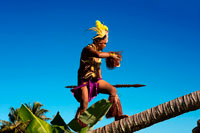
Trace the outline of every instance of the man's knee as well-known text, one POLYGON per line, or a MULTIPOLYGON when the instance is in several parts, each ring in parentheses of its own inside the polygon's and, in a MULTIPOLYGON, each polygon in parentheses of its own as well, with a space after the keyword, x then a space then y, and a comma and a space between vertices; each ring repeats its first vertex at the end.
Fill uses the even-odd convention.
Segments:
POLYGON ((117 95, 117 89, 114 87, 112 87, 110 95, 115 96, 117 95))

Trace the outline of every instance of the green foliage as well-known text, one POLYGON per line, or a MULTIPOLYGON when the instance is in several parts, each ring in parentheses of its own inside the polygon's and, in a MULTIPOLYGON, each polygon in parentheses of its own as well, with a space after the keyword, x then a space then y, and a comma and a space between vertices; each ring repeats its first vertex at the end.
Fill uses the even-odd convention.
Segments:
POLYGON ((51 123, 53 126, 54 127, 59 128, 63 130, 64 130, 69 133, 74 133, 72 132, 71 131, 68 126, 64 121, 60 115, 58 111, 56 115, 54 118, 51 122, 51 123))
MULTIPOLYGON (((97 102, 91 106, 81 115, 80 115, 79 119, 86 124, 88 124, 88 129, 91 130, 96 123, 101 120, 102 120, 103 116, 107 113, 111 106, 112 105, 108 100, 104 99, 102 100, 101 100, 97 102)), ((83 131, 81 132, 85 131, 86 127, 85 129, 82 129, 82 128, 78 122, 74 119, 67 125, 70 127, 70 128, 77 132, 83 131)))
POLYGON ((25 122, 29 120, 31 120, 30 124, 28 125, 27 130, 29 132, 38 132, 42 133, 53 132, 53 127, 47 123, 47 122, 40 119, 33 114, 27 107, 22 104, 22 105, 18 113, 19 113, 19 115, 22 121, 25 122))
POLYGON ((0 127, 0 132, 3 133, 22 133, 26 131, 26 126, 28 125, 28 121, 25 123, 23 123, 18 115, 18 113, 19 109, 14 109, 12 106, 10 109, 9 115, 8 113, 9 121, 1 120, 0 121, 1 125, 2 124, 0 127))
POLYGON ((60 113, 58 111, 57 113, 53 120, 50 122, 52 125, 65 126, 66 124, 60 115, 60 113))
POLYGON ((20 119, 18 115, 18 112, 19 108, 15 109, 12 107, 10 109, 10 113, 8 114, 9 118, 9 121, 14 124, 16 124, 16 122, 20 121, 20 119))
POLYGON ((4 130, 0 130, 0 132, 7 132, 16 133, 14 132, 20 133, 29 132, 50 133, 73 133, 70 129, 70 128, 77 132, 83 133, 87 133, 98 121, 100 121, 110 108, 112 104, 107 100, 103 99, 103 100, 97 102, 87 109, 79 118, 84 123, 88 124, 88 127, 82 128, 76 120, 74 119, 67 125, 62 118, 58 112, 54 118, 51 122, 52 125, 51 125, 37 116, 35 115, 39 114, 38 110, 42 110, 39 108, 43 105, 41 104, 35 103, 38 104, 32 107, 31 108, 31 104, 27 105, 28 104, 24 105, 22 104, 21 108, 16 110, 13 108, 11 108, 11 112, 9 116, 12 116, 10 120, 12 120, 13 123, 14 121, 14 127, 11 122, 4 121, 0 121, 3 125, 1 126, 4 126, 4 130))
POLYGON ((41 107, 44 105, 38 102, 34 102, 32 106, 31 107, 31 103, 27 104, 25 103, 26 106, 34 115, 43 120, 51 120, 51 119, 46 117, 44 114, 48 112, 49 112, 49 111, 45 109, 41 109, 41 107))
POLYGON ((48 133, 71 133, 70 130, 66 129, 65 130, 65 126, 55 125, 53 125, 53 126, 47 123, 46 121, 42 120, 34 115, 27 107, 22 104, 22 105, 19 111, 19 115, 21 119, 23 122, 30 121, 31 121, 29 125, 28 125, 26 130, 28 131, 26 132, 31 132, 48 133))
MULTIPOLYGON (((15 132, 19 133, 20 132, 25 132, 26 130, 26 128, 29 123, 27 121, 26 123, 22 122, 18 114, 19 108, 16 109, 12 107, 10 109, 9 115, 8 113, 9 121, 0 120, 1 125, 0 126, 0 132, 8 132, 10 133, 15 132)), ((41 109, 42 105, 43 106, 42 104, 38 102, 34 102, 32 107, 30 103, 28 104, 25 103, 26 107, 29 108, 29 109, 34 115, 43 120, 50 120, 50 118, 47 118, 44 114, 49 111, 45 109, 41 109)))
POLYGON ((79 133, 88 133, 89 129, 89 127, 84 127, 86 128, 81 128, 81 129, 79 133))

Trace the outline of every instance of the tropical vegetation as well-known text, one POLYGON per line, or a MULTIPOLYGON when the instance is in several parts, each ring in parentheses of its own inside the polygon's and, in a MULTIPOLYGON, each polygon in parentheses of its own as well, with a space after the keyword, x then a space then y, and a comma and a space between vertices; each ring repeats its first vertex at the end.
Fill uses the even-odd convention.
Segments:
POLYGON ((37 117, 41 119, 46 121, 47 120, 51 120, 51 118, 47 118, 45 115, 45 113, 49 112, 49 110, 43 109, 40 108, 44 105, 38 102, 34 102, 33 105, 32 107, 31 104, 32 103, 26 104, 25 102, 26 107, 37 117))
MULTIPOLYGON (((33 132, 56 133, 72 133, 71 129, 76 132, 85 133, 89 131, 93 133, 105 133, 103 132, 112 133, 112 132, 119 133, 124 133, 137 131, 150 126, 157 123, 177 116, 195 110, 200 109, 200 91, 195 92, 191 93, 154 107, 142 112, 120 120, 94 130, 91 129, 96 123, 102 119, 102 118, 107 112, 111 106, 111 103, 107 100, 103 99, 94 104, 90 107, 80 116, 80 120, 89 125, 83 129, 80 124, 74 119, 67 124, 64 121, 58 112, 57 114, 51 122, 51 125, 45 121, 51 119, 44 116, 44 114, 49 111, 41 108, 43 104, 36 103, 31 106, 31 104, 27 105, 27 104, 21 106, 21 108, 15 109, 11 107, 9 115, 9 121, 0 120, 2 124, 0 127, 0 132, 18 133, 27 132, 33 132)), ((193 130, 199 130, 199 122, 198 127, 193 130)))
MULTIPOLYGON (((19 115, 19 109, 21 108, 14 109, 16 108, 12 107, 10 109, 9 115, 8 113, 9 121, 4 120, 0 120, 1 125, 0 126, 0 132, 3 132, 8 133, 6 132, 13 133, 24 133, 26 130, 26 128, 29 123, 29 121, 23 122, 22 121, 19 115)), ((41 109, 42 105, 43 106, 42 104, 38 102, 34 102, 32 107, 30 103, 28 104, 25 103, 25 104, 31 111, 31 112, 39 118, 43 120, 50 120, 50 118, 47 118, 45 115, 46 111, 47 112, 49 111, 45 109, 41 109)))
POLYGON ((73 133, 70 129, 70 127, 73 131, 82 133, 86 133, 91 130, 92 130, 93 126, 99 121, 103 119, 102 118, 107 112, 110 108, 112 104, 107 100, 104 99, 97 102, 91 106, 81 115, 79 119, 83 122, 87 124, 88 126, 84 128, 82 128, 80 124, 74 119, 69 122, 69 124, 66 124, 58 112, 54 118, 51 122, 51 124, 47 123, 45 120, 50 119, 41 115, 37 115, 41 113, 38 112, 49 112, 43 109, 39 110, 41 106, 41 104, 36 103, 35 106, 33 104, 33 108, 31 105, 23 104, 22 105, 15 113, 21 125, 15 126, 10 130, 11 129, 10 124, 6 126, 10 128, 5 128, 6 122, 2 120, 2 127, 0 130, 0 132, 8 133, 6 132, 13 133, 35 132, 42 133, 73 133), (39 118, 42 116, 43 119, 39 118), (97 110, 99 111, 97 113, 96 109, 97 110))

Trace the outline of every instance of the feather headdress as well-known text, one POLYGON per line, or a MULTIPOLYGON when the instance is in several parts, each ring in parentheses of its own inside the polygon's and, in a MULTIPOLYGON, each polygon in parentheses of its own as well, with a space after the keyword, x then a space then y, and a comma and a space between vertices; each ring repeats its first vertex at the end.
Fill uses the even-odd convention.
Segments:
POLYGON ((96 22, 96 27, 93 27, 88 30, 92 30, 98 32, 96 33, 97 35, 92 39, 98 38, 102 38, 106 35, 108 35, 108 27, 106 25, 102 24, 101 23, 98 19, 96 22))

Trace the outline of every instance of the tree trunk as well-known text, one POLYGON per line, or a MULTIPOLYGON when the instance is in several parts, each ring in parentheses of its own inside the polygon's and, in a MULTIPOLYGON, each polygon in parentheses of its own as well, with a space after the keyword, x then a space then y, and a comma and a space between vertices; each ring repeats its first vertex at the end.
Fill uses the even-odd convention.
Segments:
POLYGON ((127 118, 122 119, 118 121, 116 121, 110 124, 91 131, 91 133, 131 133, 135 131, 137 131, 150 126, 159 122, 175 117, 184 113, 200 109, 200 91, 196 91, 187 95, 177 98, 168 102, 164 103, 152 108, 137 114, 131 116, 127 118))

